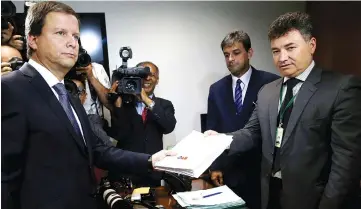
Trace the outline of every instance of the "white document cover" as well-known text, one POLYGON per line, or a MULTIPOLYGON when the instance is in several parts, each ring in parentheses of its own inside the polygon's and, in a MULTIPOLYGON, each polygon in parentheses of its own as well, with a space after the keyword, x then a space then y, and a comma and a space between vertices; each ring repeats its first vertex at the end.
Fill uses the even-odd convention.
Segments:
POLYGON ((155 164, 155 169, 175 173, 186 175, 191 177, 198 178, 229 145, 233 141, 232 137, 224 134, 214 135, 205 137, 202 133, 196 131, 192 131, 191 133, 179 142, 171 149, 178 154, 175 156, 168 156, 155 164))

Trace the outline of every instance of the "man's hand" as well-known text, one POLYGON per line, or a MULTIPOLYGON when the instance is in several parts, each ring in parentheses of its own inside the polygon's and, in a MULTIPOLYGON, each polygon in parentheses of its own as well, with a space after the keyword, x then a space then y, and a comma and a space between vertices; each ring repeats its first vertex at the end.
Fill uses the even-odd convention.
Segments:
POLYGON ((218 135, 219 135, 219 133, 215 131, 211 130, 208 130, 204 132, 204 136, 218 135))
MULTIPOLYGON (((110 91, 109 89, 109 93, 111 93, 115 94, 116 92, 116 90, 118 86, 119 82, 117 81, 115 81, 112 85, 110 91)), ((120 108, 122 105, 122 99, 119 95, 118 97, 115 101, 114 103, 115 107, 116 107, 120 108)))
POLYGON ((10 63, 6 62, 2 62, 1 65, 1 75, 4 75, 12 71, 12 69, 10 63))
POLYGON ((218 186, 222 186, 223 184, 223 173, 220 171, 211 171, 210 176, 211 174, 211 179, 214 184, 214 185, 218 186))
POLYGON ((7 44, 7 43, 10 39, 12 36, 12 35, 14 28, 10 22, 6 23, 8 24, 8 29, 2 29, 1 32, 1 42, 2 46, 3 44, 7 44))
POLYGON ((143 87, 140 95, 136 95, 139 101, 141 101, 145 103, 147 105, 145 106, 150 106, 153 101, 150 97, 149 99, 149 97, 145 91, 143 87))
POLYGON ((21 35, 13 35, 10 40, 9 42, 9 46, 10 45, 20 51, 23 50, 24 43, 23 38, 21 35))
POLYGON ((95 77, 93 76, 92 65, 92 64, 87 65, 89 66, 83 67, 77 67, 76 70, 78 73, 83 73, 87 75, 88 79, 95 77))
POLYGON ((152 163, 153 169, 154 167, 156 162, 158 162, 165 158, 167 156, 174 156, 177 154, 173 151, 169 150, 162 150, 156 153, 151 156, 152 163))

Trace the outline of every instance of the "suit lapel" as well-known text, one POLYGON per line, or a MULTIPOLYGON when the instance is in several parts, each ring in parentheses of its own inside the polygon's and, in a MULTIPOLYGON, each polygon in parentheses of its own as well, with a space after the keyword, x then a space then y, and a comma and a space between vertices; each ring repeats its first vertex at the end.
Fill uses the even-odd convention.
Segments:
POLYGON ((270 129, 271 134, 272 138, 273 144, 275 143, 276 134, 277 122, 278 110, 280 94, 280 89, 282 84, 283 78, 279 79, 278 80, 275 84, 274 89, 274 93, 271 95, 269 95, 270 97, 269 107, 270 129))
POLYGON ((233 96, 232 82, 232 78, 231 75, 228 75, 226 79, 225 87, 221 89, 223 90, 222 94, 225 95, 225 99, 224 103, 229 111, 230 111, 230 115, 235 115, 236 113, 236 109, 233 96))
POLYGON ((282 143, 282 146, 287 142, 301 115, 305 107, 317 89, 318 88, 314 85, 321 81, 321 72, 323 72, 315 67, 313 69, 306 80, 302 85, 297 96, 291 113, 282 143))
POLYGON ((26 63, 25 63, 23 67, 20 69, 24 75, 29 77, 31 78, 29 81, 31 85, 35 88, 44 100, 49 106, 54 114, 58 117, 59 121, 66 126, 67 129, 71 134, 76 142, 82 153, 86 155, 85 153, 84 144, 83 140, 78 136, 77 135, 74 129, 63 108, 51 89, 48 85, 44 79, 30 64, 26 63))
MULTIPOLYGON (((84 111, 80 111, 84 108, 78 99, 73 97, 69 95, 70 99, 70 102, 76 113, 81 124, 84 140, 81 137, 77 137, 81 140, 81 146, 82 144, 85 151, 86 149, 87 153, 85 154, 89 154, 93 153, 91 151, 91 142, 90 137, 92 137, 87 130, 90 130, 90 127, 87 127, 88 118, 84 111), (84 147, 84 141, 86 142, 86 147, 84 147)), ((92 156, 90 155, 89 155, 90 157, 90 162, 92 156)))

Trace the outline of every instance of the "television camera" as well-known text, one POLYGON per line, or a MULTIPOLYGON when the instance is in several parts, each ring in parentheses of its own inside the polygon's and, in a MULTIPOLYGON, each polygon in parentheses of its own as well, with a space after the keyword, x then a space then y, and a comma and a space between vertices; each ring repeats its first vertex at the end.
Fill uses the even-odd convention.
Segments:
POLYGON ((134 67, 128 68, 127 60, 132 58, 132 51, 130 47, 121 47, 119 53, 119 54, 122 59, 122 65, 117 69, 113 71, 112 79, 112 83, 118 81, 118 86, 115 92, 108 94, 108 99, 113 102, 114 102, 120 95, 124 104, 134 104, 135 100, 135 95, 139 95, 142 90, 142 79, 147 77, 150 73, 149 67, 134 67))

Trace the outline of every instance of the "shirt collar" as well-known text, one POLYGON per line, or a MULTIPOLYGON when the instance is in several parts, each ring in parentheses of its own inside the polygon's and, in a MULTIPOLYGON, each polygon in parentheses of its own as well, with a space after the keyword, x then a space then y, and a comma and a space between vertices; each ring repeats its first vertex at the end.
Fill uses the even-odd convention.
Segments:
MULTIPOLYGON (((143 105, 144 103, 141 101, 137 101, 137 104, 143 105)), ((149 98, 152 99, 153 99, 154 95, 154 93, 150 95, 149 98)))
MULTIPOLYGON (((312 70, 315 65, 315 63, 313 60, 310 65, 306 68, 306 70, 301 73, 301 74, 296 77, 299 80, 303 82, 305 82, 308 76, 312 70)), ((285 77, 284 78, 283 83, 284 83, 289 79, 291 78, 285 77)))
POLYGON ((55 85, 59 83, 63 83, 64 85, 64 80, 59 81, 57 77, 53 74, 46 68, 42 65, 38 63, 32 59, 29 59, 28 63, 34 67, 44 79, 48 85, 52 88, 55 85))
POLYGON ((246 73, 244 73, 241 77, 237 77, 231 74, 232 78, 232 82, 235 84, 236 84, 238 79, 240 79, 245 86, 247 86, 250 80, 250 79, 252 72, 252 67, 250 66, 246 73))

